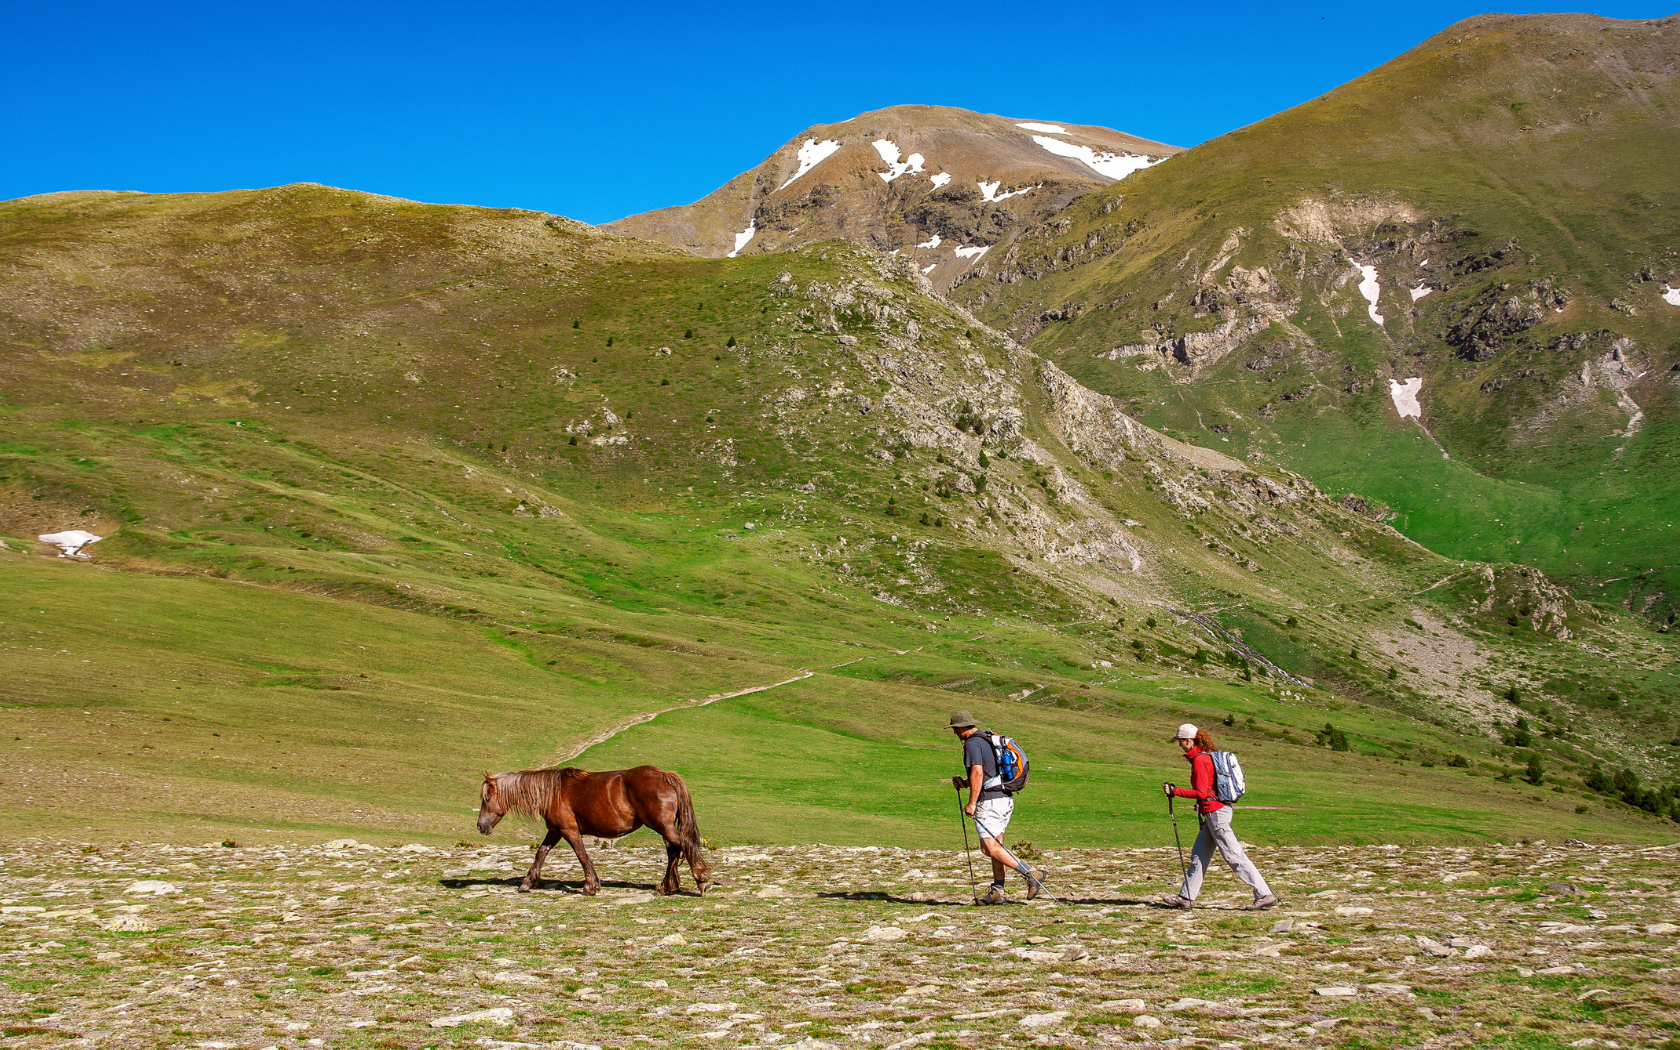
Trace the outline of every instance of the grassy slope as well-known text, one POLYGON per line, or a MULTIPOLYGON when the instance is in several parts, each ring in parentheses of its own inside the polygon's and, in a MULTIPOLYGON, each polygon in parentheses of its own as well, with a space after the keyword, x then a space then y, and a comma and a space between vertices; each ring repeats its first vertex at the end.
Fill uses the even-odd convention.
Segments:
MULTIPOLYGON (((1056 452, 1104 504, 1138 520, 1150 567, 1130 577, 1030 558, 1018 512, 1035 506, 1067 529, 1091 512, 1035 494, 1044 466, 995 457, 992 491, 1017 493, 992 521, 975 498, 933 491, 951 469, 924 446, 878 457, 898 436, 866 429, 846 399, 788 409, 786 391, 830 382, 909 401, 914 385, 820 332, 820 302, 781 292, 780 267, 813 289, 857 278, 888 282, 956 373, 959 348, 1008 373, 1010 353, 848 247, 771 260, 692 262, 534 215, 411 206, 320 187, 159 200, 110 195, 11 204, 0 533, 27 552, 34 532, 80 524, 107 536, 94 566, 1 552, 0 644, 7 645, 4 779, 24 789, 2 820, 21 830, 188 838, 354 832, 456 836, 467 826, 478 771, 548 762, 630 714, 828 668, 802 684, 665 716, 585 755, 588 765, 654 759, 695 781, 707 827, 727 837, 926 840, 944 833, 931 780, 950 765, 939 712, 974 704, 1034 743, 1044 841, 1109 842, 1157 807, 1146 788, 1174 770, 1157 745, 1161 726, 1235 712, 1276 803, 1325 807, 1349 776, 1428 791, 1402 827, 1425 837, 1520 833, 1542 819, 1574 827, 1574 793, 1501 817, 1527 788, 1417 767, 1465 751, 1495 771, 1523 757, 1486 739, 1467 744, 1455 715, 1409 678, 1387 685, 1384 663, 1335 657, 1341 638, 1398 621, 1394 599, 1433 583, 1443 563, 1378 527, 1316 499, 1267 511, 1295 531, 1265 531, 1228 501, 1191 515, 1162 500, 1153 453, 1100 467, 1090 453, 1056 452), (1292 614, 1309 625, 1265 644, 1284 665, 1343 684, 1370 703, 1243 680, 1237 668, 1190 659, 1209 639, 1151 603, 1236 604, 1252 639, 1292 614), (1328 718, 1348 728, 1363 756, 1333 756, 1302 744, 1328 718), (950 520, 944 528, 886 514, 888 497, 950 520), (1338 608, 1355 581, 1388 604, 1338 608), (862 781, 835 794, 821 773, 843 766, 862 781)), ((1526 680, 1578 657, 1542 636, 1509 641, 1471 616, 1462 626, 1522 659, 1487 680, 1526 680)), ((1582 611, 1571 622, 1597 644, 1635 655, 1642 641, 1582 611)), ((1320 816, 1278 825, 1277 835, 1378 835, 1376 815, 1338 830, 1320 816)), ((1660 827, 1618 805, 1600 832, 1641 837, 1660 827)), ((1590 749, 1649 718, 1601 712, 1590 749)), ((1024 418, 1045 445, 1046 405, 1027 398, 1024 418)), ((868 349, 884 336, 856 312, 846 316, 868 349)), ((979 440, 950 438, 941 457, 972 457, 979 440)), ((1462 615, 1463 601, 1445 590, 1422 601, 1462 615)), ((1210 498, 1239 481, 1187 479, 1210 498)), ((1546 745, 1561 764, 1582 741, 1546 745)))
POLYGON ((1680 589, 1669 524, 1676 514, 1674 365, 1680 313, 1659 298, 1663 279, 1680 280, 1673 257, 1680 192, 1670 154, 1680 109, 1674 74, 1680 27, 1572 16, 1483 16, 1461 23, 1379 69, 1301 107, 1215 140, 1074 206, 1072 226, 1044 247, 1046 260, 1124 219, 1139 225, 1116 253, 1005 287, 973 282, 957 294, 988 297, 985 314, 999 324, 1072 301, 1090 307, 1075 323, 1050 325, 1034 341, 1085 383, 1125 398, 1149 424, 1209 442, 1213 424, 1228 425, 1238 453, 1265 453, 1334 491, 1355 491, 1394 506, 1401 531, 1449 557, 1532 563, 1590 595, 1666 618, 1680 589), (1306 353, 1275 325, 1186 386, 1129 362, 1092 359, 1092 352, 1147 339, 1152 321, 1179 333, 1204 330, 1215 322, 1185 306, 1196 277, 1233 229, 1245 234, 1232 265, 1269 267, 1295 302, 1290 321, 1317 344, 1306 353), (1554 276, 1574 300, 1486 362, 1465 361, 1439 339, 1471 303, 1554 276), (1603 389, 1564 409, 1554 403, 1587 359, 1605 353, 1544 350, 1561 335, 1605 329, 1633 338, 1645 375, 1627 391, 1645 412, 1645 427, 1630 440, 1616 435, 1629 416, 1603 389), (1275 217, 1309 198, 1344 210, 1337 242, 1290 242, 1274 226, 1275 217), (1385 395, 1390 377, 1424 376, 1425 423, 1455 459, 1444 465, 1414 424, 1397 418, 1385 395), (1371 323, 1348 275, 1347 253, 1380 266, 1386 328, 1371 323), (1395 252, 1394 241, 1431 237, 1438 291, 1413 305, 1402 286, 1416 279, 1417 253, 1395 252), (1445 272, 1441 261, 1483 257, 1512 243, 1521 247, 1488 270, 1445 272), (1417 221, 1380 226, 1370 202, 1403 201, 1417 221), (1244 366, 1269 354, 1288 359, 1258 373, 1244 366), (1311 398, 1285 405, 1277 398, 1315 384, 1311 398), (1122 198, 1118 214, 1102 213, 1105 201, 1122 198), (1632 305, 1634 316, 1611 309, 1612 299, 1632 305), (1631 279, 1643 267, 1659 280, 1631 279))

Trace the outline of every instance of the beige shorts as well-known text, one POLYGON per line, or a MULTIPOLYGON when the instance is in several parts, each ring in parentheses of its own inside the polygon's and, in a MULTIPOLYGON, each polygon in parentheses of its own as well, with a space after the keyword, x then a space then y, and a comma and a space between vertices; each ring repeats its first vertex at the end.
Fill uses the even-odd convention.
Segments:
POLYGON ((977 802, 973 819, 980 837, 993 839, 1001 843, 1013 813, 1013 797, 998 798, 977 802))

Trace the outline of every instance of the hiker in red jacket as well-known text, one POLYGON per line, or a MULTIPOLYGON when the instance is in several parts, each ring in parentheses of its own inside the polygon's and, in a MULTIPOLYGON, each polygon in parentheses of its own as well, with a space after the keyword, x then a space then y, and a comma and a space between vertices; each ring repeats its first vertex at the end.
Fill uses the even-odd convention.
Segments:
POLYGON ((1179 891, 1163 898, 1163 904, 1190 911, 1200 890, 1215 847, 1240 880, 1252 888, 1254 897, 1242 910, 1261 910, 1276 906, 1278 900, 1239 842, 1231 827, 1232 807, 1218 800, 1216 789, 1216 770, 1210 754, 1217 749, 1207 733, 1188 723, 1180 726, 1174 738, 1191 766, 1191 787, 1182 789, 1170 783, 1162 784, 1166 796, 1195 799, 1200 826, 1192 851, 1192 857, 1179 891))

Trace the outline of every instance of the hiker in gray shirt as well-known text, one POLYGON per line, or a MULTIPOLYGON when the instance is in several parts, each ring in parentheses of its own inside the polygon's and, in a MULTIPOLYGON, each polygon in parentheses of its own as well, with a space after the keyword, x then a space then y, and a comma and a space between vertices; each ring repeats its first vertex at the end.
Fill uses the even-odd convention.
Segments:
POLYGON ((1013 796, 999 788, 986 786, 988 782, 998 783, 997 760, 990 743, 977 727, 977 722, 967 710, 952 713, 948 727, 963 741, 963 763, 968 775, 953 778, 953 784, 960 789, 966 787, 970 795, 963 811, 974 820, 982 851, 992 862, 993 880, 989 889, 978 901, 984 905, 1005 904, 1004 881, 1008 867, 1017 870, 1026 882, 1028 901, 1040 894, 1047 872, 1034 868, 1018 858, 1003 845, 1003 838, 1013 812, 1013 796))

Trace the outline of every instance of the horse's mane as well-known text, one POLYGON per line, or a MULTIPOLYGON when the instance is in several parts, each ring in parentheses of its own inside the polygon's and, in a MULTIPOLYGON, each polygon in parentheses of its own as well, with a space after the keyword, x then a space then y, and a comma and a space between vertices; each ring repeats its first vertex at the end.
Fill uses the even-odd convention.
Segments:
POLYGON ((516 811, 535 819, 542 819, 554 796, 561 791, 564 780, 589 777, 588 771, 571 767, 516 771, 494 775, 497 793, 503 799, 507 811, 516 811))

